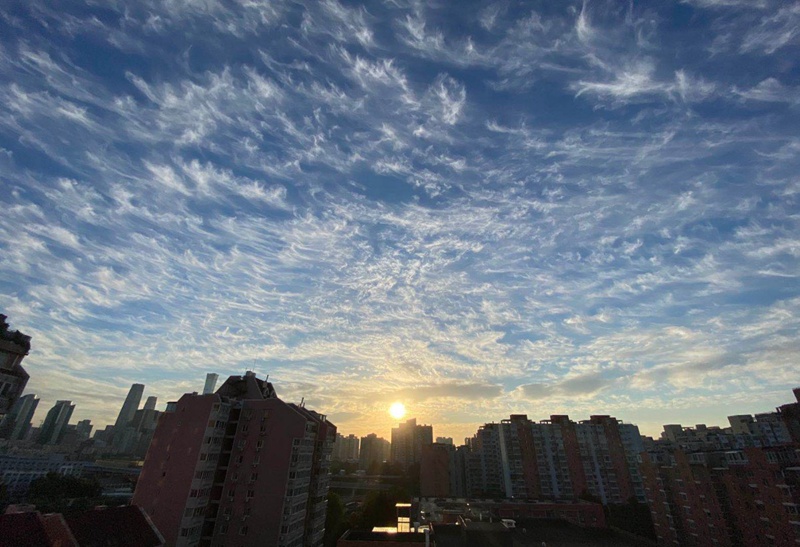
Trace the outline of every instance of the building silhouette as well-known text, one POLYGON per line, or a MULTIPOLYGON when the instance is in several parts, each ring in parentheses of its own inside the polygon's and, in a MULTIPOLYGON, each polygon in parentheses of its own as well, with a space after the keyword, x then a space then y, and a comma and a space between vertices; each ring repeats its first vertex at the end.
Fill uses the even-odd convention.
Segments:
POLYGON ((399 424, 398 427, 392 429, 391 446, 391 461, 406 466, 420 462, 423 447, 433 443, 433 437, 432 426, 428 425, 417 425, 416 419, 410 419, 404 423, 399 424))
POLYGON ((355 461, 359 459, 359 453, 360 441, 358 437, 352 434, 345 437, 342 435, 337 433, 336 442, 334 446, 332 458, 335 461, 345 462, 348 461, 355 461))
POLYGON ((0 418, 9 412, 23 392, 29 378, 28 374, 21 365, 22 360, 30 352, 30 337, 17 331, 11 331, 7 322, 7 316, 0 314, 0 418))
POLYGON ((0 423, 0 438, 12 440, 24 440, 30 429, 32 419, 39 402, 39 398, 32 394, 22 396, 18 399, 12 408, 10 413, 7 414, 0 423))
POLYGON ((116 420, 114 425, 115 431, 128 425, 132 420, 136 411, 139 407, 145 386, 142 384, 132 384, 130 389, 116 420))
POLYGON ((56 445, 60 443, 66 432, 69 421, 75 408, 74 404, 67 400, 60 400, 50 409, 40 429, 37 442, 43 445, 56 445))
POLYGON ((329 460, 337 430, 324 416, 306 408, 280 400, 271 383, 257 378, 255 373, 249 372, 242 376, 230 376, 214 394, 185 394, 175 403, 170 403, 159 421, 134 494, 133 503, 142 507, 165 537, 167 545, 231 545, 320 546, 323 540, 329 477, 329 460))
POLYGON ((390 459, 390 442, 382 438, 378 437, 374 432, 360 439, 359 464, 359 469, 366 470, 375 465, 378 465, 390 459))

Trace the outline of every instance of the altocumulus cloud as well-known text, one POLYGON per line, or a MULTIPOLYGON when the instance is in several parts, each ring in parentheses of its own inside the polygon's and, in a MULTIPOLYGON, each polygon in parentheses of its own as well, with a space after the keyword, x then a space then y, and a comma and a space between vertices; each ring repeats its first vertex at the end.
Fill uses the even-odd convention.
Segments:
POLYGON ((76 417, 110 423, 130 383, 142 382, 163 401, 198 388, 206 371, 233 374, 252 367, 274 380, 280 395, 329 413, 344 432, 389 434, 388 403, 404 399, 413 417, 437 425, 437 434, 465 437, 479 424, 521 411, 538 420, 552 413, 614 413, 651 431, 672 409, 710 423, 741 410, 764 410, 785 400, 796 379, 800 263, 798 159, 798 2, 718 0, 623 4, 618 2, 476 2, 470 6, 408 2, 114 2, 55 8, 43 0, 29 0, 0 7, 0 310, 33 338, 30 390, 41 396, 45 410, 58 397, 77 402, 76 417))

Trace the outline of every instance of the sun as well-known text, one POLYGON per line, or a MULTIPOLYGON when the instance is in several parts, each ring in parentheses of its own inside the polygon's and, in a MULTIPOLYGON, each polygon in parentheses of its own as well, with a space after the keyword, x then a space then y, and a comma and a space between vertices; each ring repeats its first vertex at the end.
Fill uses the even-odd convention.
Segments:
POLYGON ((404 417, 406 413, 406 409, 404 404, 400 402, 395 402, 390 406, 389 411, 390 415, 395 419, 400 419, 404 417))

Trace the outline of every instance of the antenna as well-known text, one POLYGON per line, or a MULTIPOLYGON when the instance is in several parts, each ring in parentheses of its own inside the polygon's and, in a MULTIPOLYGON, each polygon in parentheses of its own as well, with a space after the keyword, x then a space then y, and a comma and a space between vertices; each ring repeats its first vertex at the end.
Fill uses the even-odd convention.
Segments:
POLYGON ((302 397, 301 400, 299 407, 300 405, 300 407, 304 407, 304 397, 302 397))

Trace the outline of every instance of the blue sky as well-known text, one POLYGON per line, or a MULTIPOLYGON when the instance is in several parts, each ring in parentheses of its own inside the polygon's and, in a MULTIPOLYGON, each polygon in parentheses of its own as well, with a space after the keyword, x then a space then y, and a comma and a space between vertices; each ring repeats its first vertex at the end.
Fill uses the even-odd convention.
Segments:
POLYGON ((721 423, 728 414, 764 411, 791 399, 800 352, 800 206, 800 2, 761 0, 688 0, 681 2, 484 2, 185 0, 53 2, 28 0, 0 6, 0 308, 15 327, 33 336, 29 387, 47 409, 57 397, 76 401, 75 417, 112 423, 130 383, 141 382, 163 402, 202 387, 205 373, 234 374, 249 368, 271 376, 280 395, 327 413, 343 432, 389 434, 388 404, 399 399, 438 435, 467 437, 481 424, 521 411, 538 420, 560 412, 582 419, 593 413, 611 413, 655 434, 663 422, 721 423))

